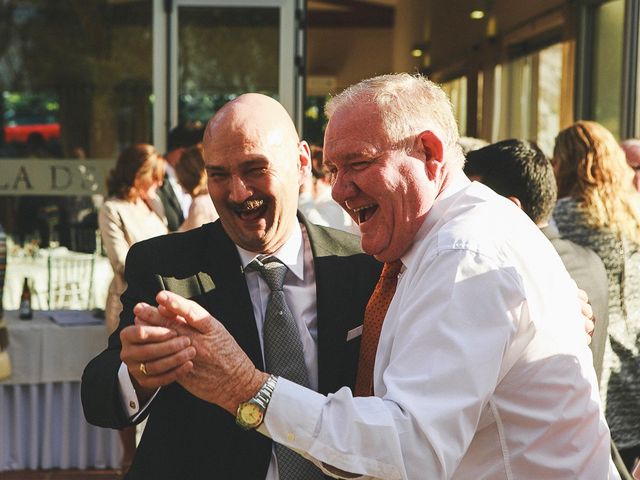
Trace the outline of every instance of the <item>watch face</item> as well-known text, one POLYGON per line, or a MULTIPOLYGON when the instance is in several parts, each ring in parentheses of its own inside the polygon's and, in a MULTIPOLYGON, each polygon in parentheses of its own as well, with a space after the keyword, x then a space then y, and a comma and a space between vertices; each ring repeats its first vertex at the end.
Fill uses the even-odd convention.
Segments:
POLYGON ((263 412, 261 408, 257 405, 253 403, 246 403, 241 406, 239 414, 241 420, 246 426, 251 427, 259 425, 261 423, 263 416, 263 412))

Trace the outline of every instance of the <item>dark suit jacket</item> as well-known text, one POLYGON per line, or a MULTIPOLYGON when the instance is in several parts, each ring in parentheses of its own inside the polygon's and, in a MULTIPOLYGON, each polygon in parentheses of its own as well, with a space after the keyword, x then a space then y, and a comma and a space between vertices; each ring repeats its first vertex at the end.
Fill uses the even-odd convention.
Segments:
POLYGON ((175 232, 184 221, 184 215, 179 201, 169 182, 167 173, 165 175, 164 181, 162 185, 157 191, 157 193, 163 205, 165 212, 165 216, 167 219, 167 225, 170 232, 175 232))
POLYGON ((609 321, 608 308, 609 297, 608 292, 608 281, 606 271, 603 263, 599 256, 592 250, 562 238, 556 228, 552 226, 548 226, 541 229, 544 234, 551 242, 561 258, 567 270, 580 289, 586 291, 596 319, 594 332, 590 346, 593 356, 594 366, 599 382, 601 374, 603 358, 609 321))
MULTIPOLYGON (((158 237, 133 245, 127 258, 125 276, 129 286, 122 297, 124 309, 119 329, 110 337, 108 348, 89 363, 82 377, 82 399, 85 416, 90 423, 105 427, 120 428, 129 424, 121 405, 117 386, 117 373, 120 363, 119 330, 133 322, 132 309, 139 300, 154 304, 155 293, 164 288, 189 297, 201 304, 224 325, 258 368, 263 369, 260 346, 251 302, 237 251, 219 221, 188 232, 158 237)), ((197 399, 176 383, 161 389, 149 408, 148 421, 127 479, 208 479, 264 479, 271 456, 271 440, 254 431, 244 431, 236 426, 233 416, 220 408, 197 399)), ((346 342, 347 332, 362 323, 366 303, 377 281, 381 265, 360 250, 358 238, 336 230, 305 224, 313 253, 317 291, 319 392, 326 394, 354 384, 360 338, 346 342)))

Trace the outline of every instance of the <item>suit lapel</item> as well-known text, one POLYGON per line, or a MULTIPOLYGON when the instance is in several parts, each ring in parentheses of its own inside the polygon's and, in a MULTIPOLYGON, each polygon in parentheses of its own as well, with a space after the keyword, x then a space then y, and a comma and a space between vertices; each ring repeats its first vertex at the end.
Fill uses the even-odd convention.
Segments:
POLYGON ((359 319, 345 319, 344 305, 336 299, 343 299, 349 286, 350 278, 347 278, 345 269, 339 266, 341 260, 334 254, 337 250, 335 241, 329 237, 318 227, 307 222, 302 216, 301 219, 307 230, 314 260, 314 266, 316 282, 318 339, 318 392, 326 394, 336 390, 336 382, 340 377, 338 373, 341 369, 350 367, 341 364, 344 358, 342 354, 345 343, 347 329, 352 327, 351 323, 359 319))
POLYGON ((241 265, 241 261, 235 245, 224 231, 221 222, 205 225, 201 230, 201 248, 205 253, 204 264, 198 278, 206 278, 215 285, 215 289, 204 295, 200 302, 206 309, 220 321, 236 340, 241 347, 259 369, 264 369, 258 334, 252 304, 241 265))

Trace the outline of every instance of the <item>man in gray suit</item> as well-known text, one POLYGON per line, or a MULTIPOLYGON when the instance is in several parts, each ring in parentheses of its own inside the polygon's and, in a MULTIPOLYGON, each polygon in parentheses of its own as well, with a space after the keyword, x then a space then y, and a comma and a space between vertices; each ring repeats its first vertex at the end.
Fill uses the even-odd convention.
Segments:
POLYGON ((281 479, 271 440, 254 430, 242 430, 224 409, 200 400, 174 381, 184 373, 196 351, 186 337, 163 334, 159 328, 134 323, 133 307, 140 301, 152 305, 159 290, 169 290, 195 301, 220 321, 257 368, 265 369, 263 331, 268 290, 256 271, 247 268, 256 258, 266 264, 271 256, 287 266, 283 290, 299 331, 310 388, 326 394, 354 384, 364 309, 379 275, 381 264, 362 252, 357 236, 308 223, 297 211, 299 188, 310 168, 310 153, 307 143, 299 140, 292 122, 284 108, 273 99, 257 94, 246 94, 225 105, 210 122, 203 143, 207 166, 209 192, 221 220, 190 231, 159 237, 133 245, 127 257, 125 275, 128 287, 122 297, 123 309, 118 330, 110 337, 108 348, 87 365, 82 380, 82 402, 89 423, 118 429, 149 418, 127 479, 281 479))
POLYGON ((536 144, 523 140, 509 139, 468 152, 464 172, 473 180, 480 181, 501 195, 508 198, 526 213, 550 241, 560 256, 569 273, 580 289, 586 291, 596 319, 591 345, 595 369, 599 380, 601 372, 608 322, 608 282, 603 262, 596 253, 571 241, 561 238, 558 231, 549 221, 557 199, 557 187, 552 167, 549 160, 536 144))

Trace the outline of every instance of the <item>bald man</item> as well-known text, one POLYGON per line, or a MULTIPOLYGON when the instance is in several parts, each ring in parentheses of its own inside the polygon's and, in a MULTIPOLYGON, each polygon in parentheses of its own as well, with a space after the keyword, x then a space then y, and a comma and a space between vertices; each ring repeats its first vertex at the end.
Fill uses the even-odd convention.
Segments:
POLYGON ((245 94, 225 105, 208 123, 203 144, 210 196, 221 219, 185 233, 167 235, 135 244, 127 257, 125 275, 128 287, 122 297, 123 309, 118 330, 110 337, 107 349, 89 363, 82 378, 82 401, 87 421, 103 427, 122 428, 149 418, 133 463, 125 479, 281 479, 272 441, 254 430, 242 430, 224 409, 200 400, 173 381, 186 374, 196 353, 188 337, 147 325, 134 325, 133 307, 140 302, 155 304, 155 295, 161 290, 169 290, 194 300, 219 320, 258 369, 264 370, 262 329, 269 289, 257 271, 244 268, 256 258, 275 257, 288 267, 283 290, 300 335, 310 387, 326 395, 354 383, 364 308, 379 275, 380 264, 361 252, 358 238, 340 231, 311 225, 297 211, 298 191, 311 165, 308 143, 299 140, 294 125, 283 107, 271 98, 257 94, 245 94))

